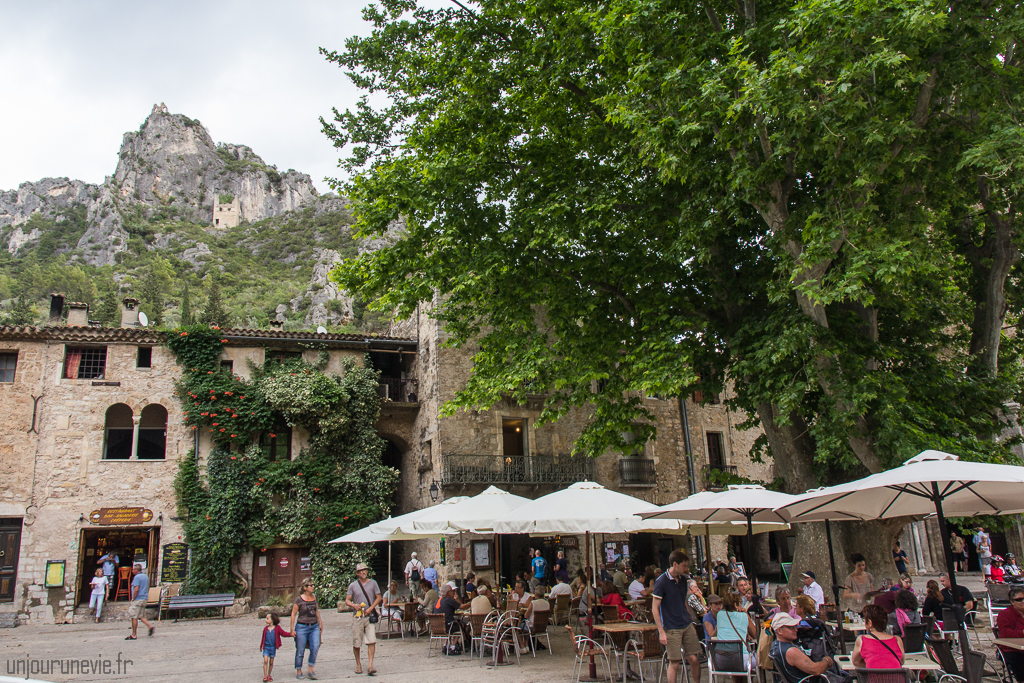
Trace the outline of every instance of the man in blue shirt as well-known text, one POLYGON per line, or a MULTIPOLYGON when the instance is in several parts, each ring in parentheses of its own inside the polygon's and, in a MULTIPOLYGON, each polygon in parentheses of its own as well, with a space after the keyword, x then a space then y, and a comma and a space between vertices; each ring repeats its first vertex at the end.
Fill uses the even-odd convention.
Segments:
POLYGON ((669 555, 670 568, 654 582, 652 611, 662 645, 666 646, 669 661, 668 680, 673 682, 677 680, 683 651, 690 669, 692 683, 700 683, 701 671, 698 655, 700 649, 699 640, 692 620, 685 605, 687 591, 689 558, 682 551, 676 550, 669 555))
POLYGON ((137 640, 137 633, 138 621, 142 621, 148 629, 149 636, 153 635, 155 629, 152 624, 143 617, 148 597, 150 583, 148 575, 142 572, 141 564, 135 564, 132 571, 133 577, 130 588, 130 602, 128 612, 132 626, 132 633, 125 640, 137 640))
POLYGON ((531 564, 533 569, 534 577, 531 583, 531 587, 535 593, 537 585, 545 585, 546 562, 542 556, 541 551, 539 549, 535 551, 536 555, 531 564))
POLYGON ((103 573, 107 580, 108 592, 107 599, 114 590, 115 578, 115 574, 119 560, 118 556, 112 551, 98 559, 97 563, 102 565, 103 573))
POLYGON ((435 561, 431 560, 427 569, 424 569, 423 578, 431 583, 431 585, 436 591, 437 587, 437 583, 438 575, 435 566, 435 561))

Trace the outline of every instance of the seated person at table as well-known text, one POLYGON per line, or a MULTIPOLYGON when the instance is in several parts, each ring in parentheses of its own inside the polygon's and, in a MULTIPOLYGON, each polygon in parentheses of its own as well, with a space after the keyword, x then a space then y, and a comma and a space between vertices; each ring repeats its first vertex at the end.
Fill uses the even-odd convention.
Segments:
POLYGON ((707 601, 709 609, 703 616, 702 623, 705 639, 717 637, 717 618, 723 608, 723 601, 721 597, 716 594, 713 594, 708 597, 707 601))
MULTIPOLYGON (((746 613, 738 609, 739 603, 739 595, 735 593, 728 593, 723 599, 723 610, 717 616, 717 639, 721 641, 725 640, 746 642, 757 635, 757 628, 756 623, 752 622, 746 613)), ((749 670, 749 654, 744 646, 739 643, 726 643, 715 646, 715 667, 722 671, 736 672, 749 670)))
POLYGON ((886 632, 888 617, 884 609, 875 604, 865 606, 863 614, 867 630, 865 634, 857 637, 852 654, 852 661, 858 668, 879 669, 902 669, 904 658, 904 650, 902 640, 899 636, 891 635, 886 632))
POLYGON ((508 597, 509 602, 518 602, 518 608, 523 611, 528 605, 532 597, 529 593, 526 592, 526 583, 522 580, 518 580, 512 593, 508 597))
POLYGON ((470 610, 471 614, 477 615, 481 614, 486 615, 496 607, 496 598, 486 582, 482 581, 478 587, 477 594, 470 602, 470 610))
MULTIPOLYGON (((1015 586, 1009 589, 1008 594, 1011 606, 998 612, 996 624, 1001 638, 1024 638, 1024 588, 1015 586)), ((1018 683, 1024 683, 1024 651, 998 645, 1007 666, 1018 683)))
POLYGON ((435 614, 438 613, 444 614, 446 632, 461 631, 465 636, 463 623, 455 617, 456 611, 470 605, 461 604, 457 595, 457 588, 455 582, 450 582, 440 587, 444 594, 439 600, 435 608, 435 614))
POLYGON ((772 619, 771 626, 776 635, 776 640, 770 645, 770 654, 776 668, 783 676, 787 683, 798 683, 807 676, 819 676, 834 666, 835 662, 831 656, 826 656, 816 663, 803 652, 797 642, 799 621, 787 613, 779 613, 772 619))
POLYGON ((630 600, 639 600, 650 595, 653 588, 654 573, 650 570, 641 578, 638 574, 628 586, 628 594, 630 600))
POLYGON ((775 589, 775 598, 777 605, 773 609, 769 611, 768 617, 772 617, 781 612, 789 613, 791 616, 798 617, 797 609, 792 600, 789 588, 784 585, 781 585, 775 589))
POLYGON ((394 579, 390 584, 389 589, 384 593, 382 605, 384 614, 389 615, 396 620, 402 618, 402 607, 390 607, 390 603, 403 603, 402 599, 398 589, 398 582, 394 579))
POLYGON ((998 555, 993 555, 990 573, 988 580, 993 583, 1003 583, 1005 574, 1003 567, 1003 558, 998 555))
POLYGON ((573 592, 569 585, 566 582, 566 577, 562 575, 558 575, 556 578, 556 583, 547 596, 550 600, 554 600, 558 595, 566 595, 573 596, 573 592))
POLYGON ((909 624, 921 624, 921 616, 918 610, 918 601, 916 596, 911 590, 901 590, 896 593, 894 611, 888 615, 887 624, 891 633, 905 638, 904 627, 909 624))
POLYGON ((581 567, 577 569, 576 576, 570 584, 570 588, 574 597, 575 597, 581 594, 587 585, 587 575, 583 568, 581 567))
POLYGON ((1006 561, 1003 567, 1004 573, 1004 580, 1008 582, 1013 582, 1022 577, 1022 570, 1016 563, 1016 559, 1014 553, 1006 553, 1006 561))
MULTIPOLYGON (((974 610, 976 602, 973 595, 965 586, 958 584, 957 587, 955 602, 950 586, 949 576, 945 573, 939 574, 939 581, 943 588, 942 593, 944 607, 952 607, 955 605, 959 605, 967 612, 974 610)), ((973 614, 967 617, 968 623, 973 623, 973 614)))
POLYGON ((943 598, 938 582, 934 580, 928 580, 926 586, 926 597, 922 607, 922 617, 926 617, 933 616, 941 627, 943 598))
MULTIPOLYGON (((547 612, 550 616, 550 603, 543 596, 543 587, 538 586, 522 620, 521 625, 522 630, 528 633, 533 633, 534 629, 534 615, 538 612, 547 612)), ((547 649, 541 643, 536 643, 537 649, 547 649)))
POLYGON ((606 605, 616 605, 619 619, 627 620, 632 618, 632 613, 625 605, 624 601, 612 582, 605 582, 603 589, 603 595, 601 599, 601 604, 606 605))
POLYGON ((475 573, 471 572, 466 575, 465 592, 467 600, 471 600, 475 595, 477 588, 475 581, 475 573))
POLYGON ((438 600, 438 596, 437 592, 433 587, 429 580, 425 579, 421 579, 420 584, 420 588, 423 593, 422 597, 416 600, 420 603, 419 611, 423 614, 428 614, 433 613, 433 610, 438 600))
POLYGON ((587 614, 590 596, 593 595, 597 604, 600 604, 602 598, 604 593, 602 587, 604 583, 599 583, 587 590, 586 585, 580 596, 581 600, 579 609, 582 616, 587 614))

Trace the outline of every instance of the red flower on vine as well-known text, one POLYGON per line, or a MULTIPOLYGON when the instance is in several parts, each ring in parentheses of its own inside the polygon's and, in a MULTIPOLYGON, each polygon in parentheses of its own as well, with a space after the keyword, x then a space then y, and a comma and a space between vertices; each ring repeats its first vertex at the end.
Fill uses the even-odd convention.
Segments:
MULTIPOLYGON (((237 460, 237 457, 235 456, 231 456, 230 460, 237 460)), ((233 434, 232 436, 234 436, 233 434)))
POLYGON ((219 423, 213 423, 212 427, 213 426, 219 426, 219 423))
POLYGON ((222 428, 218 431, 223 432, 225 431, 225 428, 222 428))
POLYGON ((276 434, 272 433, 268 436, 270 436, 270 438, 276 438, 276 434))
POLYGON ((187 336, 188 334, 187 332, 183 332, 179 334, 182 337, 187 336))
POLYGON ((226 343, 229 341, 226 339, 222 339, 221 341, 222 343, 226 343))
POLYGON ((230 434, 231 438, 234 438, 238 435, 234 434, 230 434))

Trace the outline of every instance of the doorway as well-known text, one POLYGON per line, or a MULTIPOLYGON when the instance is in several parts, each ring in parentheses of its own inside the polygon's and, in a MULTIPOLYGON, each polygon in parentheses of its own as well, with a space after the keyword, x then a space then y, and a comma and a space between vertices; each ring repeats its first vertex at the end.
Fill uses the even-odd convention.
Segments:
POLYGON ((13 602, 15 591, 22 527, 22 518, 1 518, 0 523, 0 602, 13 602))
MULTIPOLYGON (((98 561, 109 552, 114 552, 117 557, 114 582, 108 594, 111 600, 117 600, 117 588, 126 588, 130 585, 130 570, 133 564, 141 564, 145 573, 149 576, 151 586, 158 585, 157 565, 159 548, 159 527, 142 528, 124 527, 105 527, 96 529, 82 529, 81 536, 78 571, 77 604, 88 603, 91 590, 90 583, 95 574, 95 570, 102 565, 98 561), (127 569, 129 575, 127 579, 122 578, 122 569, 127 569)), ((128 600, 122 592, 121 601, 128 600)))
POLYGON ((279 596, 290 602, 298 594, 302 581, 312 575, 310 553, 308 548, 300 547, 275 547, 255 551, 254 556, 253 579, 253 604, 264 604, 270 596, 279 596))

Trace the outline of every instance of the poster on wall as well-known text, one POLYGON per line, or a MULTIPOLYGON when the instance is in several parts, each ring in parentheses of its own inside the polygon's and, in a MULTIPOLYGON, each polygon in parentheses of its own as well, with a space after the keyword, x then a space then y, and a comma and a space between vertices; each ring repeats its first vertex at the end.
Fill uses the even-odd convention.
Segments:
POLYGON ((176 542, 163 545, 163 555, 161 569, 161 583, 181 583, 187 578, 188 574, 189 546, 185 543, 176 542))
POLYGON ((64 581, 66 561, 64 560, 55 561, 47 560, 44 577, 44 587, 49 588, 55 588, 64 586, 64 581))
POLYGON ((473 569, 486 569, 491 568, 493 564, 491 559, 492 549, 492 541, 480 540, 482 541, 473 541, 472 548, 472 561, 473 569))
POLYGON ((628 542, 614 541, 616 542, 604 542, 604 560, 607 566, 611 567, 620 561, 629 559, 629 547, 628 542))

